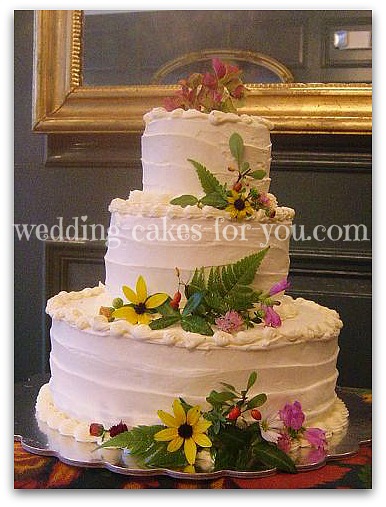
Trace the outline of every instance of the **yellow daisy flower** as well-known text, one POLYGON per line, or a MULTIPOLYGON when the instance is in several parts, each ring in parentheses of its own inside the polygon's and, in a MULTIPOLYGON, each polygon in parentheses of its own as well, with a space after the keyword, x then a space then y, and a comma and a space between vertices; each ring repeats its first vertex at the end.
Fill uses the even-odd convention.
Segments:
POLYGON ((248 217, 253 215, 253 209, 245 194, 237 192, 232 189, 232 195, 227 197, 228 205, 224 210, 231 214, 232 218, 236 218, 238 220, 248 217))
POLYGON ((154 435, 154 440, 169 442, 167 449, 170 452, 175 452, 184 444, 184 452, 189 465, 193 465, 196 459, 197 449, 197 445, 201 447, 212 447, 212 442, 205 433, 212 423, 204 419, 201 415, 199 406, 195 406, 189 409, 186 414, 180 400, 175 399, 173 403, 173 408, 174 416, 161 410, 157 412, 161 420, 167 427, 154 435))
POLYGON ((169 296, 164 293, 159 293, 149 296, 148 297, 146 283, 143 277, 140 275, 137 280, 136 285, 136 292, 127 286, 122 287, 123 292, 126 297, 134 306, 123 306, 117 309, 112 313, 112 317, 125 319, 132 324, 148 324, 152 319, 151 314, 149 310, 157 308, 165 302, 169 296))

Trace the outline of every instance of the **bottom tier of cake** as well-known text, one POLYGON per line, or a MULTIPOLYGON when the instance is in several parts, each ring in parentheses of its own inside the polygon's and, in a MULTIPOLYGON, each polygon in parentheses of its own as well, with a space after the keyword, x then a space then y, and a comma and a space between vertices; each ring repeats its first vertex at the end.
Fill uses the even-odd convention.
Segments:
POLYGON ((207 408, 206 398, 213 389, 221 388, 222 381, 243 389, 252 370, 259 376, 251 394, 266 393, 267 400, 260 410, 265 414, 274 413, 286 403, 300 402, 307 419, 307 424, 321 427, 330 434, 346 427, 348 414, 344 405, 337 397, 335 391, 338 374, 336 363, 339 349, 338 338, 342 324, 336 312, 310 301, 283 296, 279 310, 282 320, 281 328, 266 327, 261 324, 251 329, 231 334, 218 330, 210 337, 183 331, 179 326, 153 331, 146 325, 134 325, 122 320, 110 321, 98 314, 100 307, 112 301, 104 286, 77 292, 63 292, 48 301, 47 311, 52 316, 50 365, 51 377, 49 384, 43 387, 37 401, 37 416, 64 434, 74 435, 78 440, 89 440, 88 427, 91 422, 101 423, 107 428, 122 421, 129 426, 159 423, 157 410, 170 411, 173 400, 180 397, 192 404, 207 408))

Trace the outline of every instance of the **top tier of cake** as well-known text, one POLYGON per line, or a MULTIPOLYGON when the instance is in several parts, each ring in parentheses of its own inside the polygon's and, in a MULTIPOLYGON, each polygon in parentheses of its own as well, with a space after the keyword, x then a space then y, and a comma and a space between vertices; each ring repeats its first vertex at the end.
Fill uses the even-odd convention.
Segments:
POLYGON ((271 146, 270 135, 271 123, 263 118, 215 111, 208 114, 193 110, 186 111, 179 109, 169 112, 162 108, 155 108, 144 116, 146 126, 142 140, 143 191, 147 193, 165 194, 172 196, 184 194, 203 195, 202 189, 195 170, 189 159, 197 161, 211 171, 222 184, 227 183, 230 188, 234 180, 234 173, 227 168, 236 169, 236 163, 230 152, 229 139, 236 130, 242 138, 245 146, 244 157, 255 170, 261 169, 266 172, 265 178, 252 183, 259 191, 268 192, 270 181, 269 175, 271 156, 271 146))

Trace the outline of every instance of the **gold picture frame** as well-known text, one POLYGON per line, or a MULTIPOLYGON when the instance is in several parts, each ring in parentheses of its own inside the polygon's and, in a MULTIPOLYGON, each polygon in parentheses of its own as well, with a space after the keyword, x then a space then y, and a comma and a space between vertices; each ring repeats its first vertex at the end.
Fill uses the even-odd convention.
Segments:
MULTIPOLYGON (((143 114, 153 107, 160 106, 165 98, 172 94, 178 87, 169 85, 83 86, 81 61, 83 16, 81 10, 41 10, 35 12, 34 71, 34 88, 32 129, 37 132, 52 133, 90 133, 141 132, 143 128, 143 114)), ((306 83, 246 84, 249 91, 246 104, 239 112, 266 117, 273 122, 277 133, 372 134, 372 88, 370 84, 306 83)))

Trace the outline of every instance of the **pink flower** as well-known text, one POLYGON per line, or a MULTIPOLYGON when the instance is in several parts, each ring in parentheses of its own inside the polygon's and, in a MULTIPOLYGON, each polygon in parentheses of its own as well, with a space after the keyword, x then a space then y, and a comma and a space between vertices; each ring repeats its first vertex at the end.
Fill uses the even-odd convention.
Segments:
POLYGON ((213 74, 209 73, 205 73, 202 80, 202 84, 207 87, 215 89, 216 88, 218 83, 216 78, 213 74))
POLYGON ((273 285, 269 291, 269 295, 272 296, 277 294, 289 288, 290 287, 290 283, 287 280, 287 278, 285 278, 273 285))
POLYGON ((240 75, 240 69, 235 65, 228 64, 226 67, 227 73, 231 75, 234 74, 238 75, 239 73, 240 75))
POLYGON ((218 79, 219 79, 223 78, 226 74, 227 72, 227 68, 225 64, 219 59, 217 58, 213 58, 212 61, 212 66, 216 74, 218 79))
POLYGON ((317 463, 324 459, 326 455, 325 450, 320 448, 311 448, 308 453, 307 456, 307 462, 309 463, 313 463, 311 462, 317 463))
POLYGON ((284 452, 288 453, 290 451, 291 447, 291 439, 288 433, 281 433, 278 438, 277 443, 278 448, 284 452))
POLYGON ((243 98, 245 91, 245 87, 241 84, 235 88, 231 94, 234 98, 239 99, 243 98))
POLYGON ((312 446, 316 448, 324 451, 326 446, 326 437, 325 433, 322 429, 316 428, 307 428, 304 433, 305 438, 312 446))
POLYGON ((301 404, 297 400, 292 404, 286 403, 283 409, 279 410, 279 415, 285 426, 296 431, 302 428, 305 418, 305 416, 302 410, 301 404))
POLYGON ((258 197, 258 199, 261 205, 268 207, 270 206, 271 202, 271 201, 268 195, 264 193, 260 193, 258 197))
POLYGON ((229 310, 231 311, 227 311, 225 315, 215 319, 216 324, 222 331, 230 333, 239 331, 243 327, 244 323, 243 319, 237 311, 233 310, 229 310))
POLYGON ((178 100, 177 97, 169 97, 164 100, 164 108, 168 111, 172 111, 177 108, 181 105, 178 100))
POLYGON ((265 326, 270 326, 276 328, 281 326, 281 319, 277 312, 270 306, 262 305, 262 310, 265 312, 264 319, 265 326))

